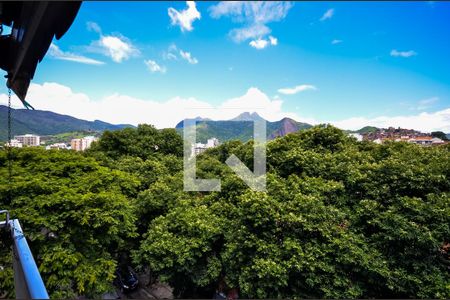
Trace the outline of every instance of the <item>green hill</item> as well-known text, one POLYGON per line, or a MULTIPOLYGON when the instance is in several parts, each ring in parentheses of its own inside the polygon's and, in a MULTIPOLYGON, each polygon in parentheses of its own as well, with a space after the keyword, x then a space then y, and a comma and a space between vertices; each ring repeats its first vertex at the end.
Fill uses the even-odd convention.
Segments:
MULTIPOLYGON (((245 112, 233 119, 229 120, 223 120, 217 121, 207 120, 200 118, 195 118, 197 125, 197 141, 200 142, 205 143, 208 138, 217 137, 221 142, 236 139, 244 142, 253 138, 253 121, 259 119, 264 119, 256 113, 251 113, 245 112)), ((286 134, 313 127, 310 124, 298 122, 289 118, 283 118, 282 120, 271 122, 267 121, 266 126, 268 139, 273 139, 279 136, 285 136, 286 134)), ((182 133, 183 127, 183 120, 176 125, 177 132, 182 133)))
MULTIPOLYGON (((67 115, 63 115, 48 111, 21 109, 12 109, 12 135, 25 134, 29 133, 41 135, 54 135, 69 132, 82 131, 97 132, 101 132, 105 130, 115 130, 127 127, 134 127, 131 125, 116 125, 97 120, 93 121, 88 121, 75 118, 67 115)), ((8 107, 0 105, 0 141, 3 141, 7 140, 7 121, 8 107)))
POLYGON ((364 134, 376 132, 376 131, 380 129, 379 128, 372 126, 366 126, 356 131, 357 133, 364 134))

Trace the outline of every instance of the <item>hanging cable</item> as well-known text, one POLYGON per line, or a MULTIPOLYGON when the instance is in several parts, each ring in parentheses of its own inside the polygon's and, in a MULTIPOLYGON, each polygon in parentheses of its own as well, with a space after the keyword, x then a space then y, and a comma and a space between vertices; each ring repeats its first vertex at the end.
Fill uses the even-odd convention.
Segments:
POLYGON ((8 131, 8 139, 7 152, 8 174, 8 183, 9 187, 8 192, 8 203, 10 204, 12 200, 12 153, 11 149, 12 145, 12 132, 11 134, 12 128, 11 124, 12 122, 12 118, 11 97, 11 90, 9 87, 8 92, 8 125, 7 123, 8 131))

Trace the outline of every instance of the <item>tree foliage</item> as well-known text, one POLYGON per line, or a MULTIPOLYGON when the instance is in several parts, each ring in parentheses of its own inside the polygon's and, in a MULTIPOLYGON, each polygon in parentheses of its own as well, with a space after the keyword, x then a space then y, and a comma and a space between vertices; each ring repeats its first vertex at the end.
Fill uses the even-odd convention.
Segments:
MULTIPOLYGON (((0 203, 21 220, 47 285, 54 296, 98 295, 110 288, 119 253, 132 254, 130 263, 140 270, 150 270, 152 276, 173 286, 176 296, 210 298, 215 290, 236 288, 244 298, 450 298, 449 256, 450 240, 450 146, 426 147, 400 142, 379 145, 368 142, 358 142, 333 126, 321 125, 270 141, 267 146, 267 192, 253 192, 224 162, 233 153, 252 169, 253 142, 231 141, 197 156, 197 178, 221 178, 221 190, 217 192, 183 192, 183 142, 174 130, 159 130, 143 124, 137 128, 105 133, 92 149, 83 155, 67 151, 49 151, 22 149, 14 152, 14 181, 11 186, 5 183, 5 154, 0 155, 2 177, 0 203), (4 196, 10 190, 14 193, 12 203, 4 196), (51 231, 56 237, 48 238, 51 231)), ((1 252, 0 263, 7 261, 5 252, 1 252)), ((6 281, 0 288, 9 288, 6 281)))
POLYGON ((442 250, 450 235, 449 177, 450 163, 448 147, 425 148, 404 143, 377 145, 365 142, 359 143, 348 137, 340 130, 331 126, 319 126, 269 142, 268 147, 268 191, 264 193, 250 191, 223 163, 232 152, 250 167, 252 163, 252 143, 231 142, 206 152, 198 158, 198 177, 222 178, 221 192, 181 194, 166 214, 152 220, 134 257, 136 263, 148 266, 177 288, 181 296, 206 296, 201 291, 210 293, 223 281, 231 288, 240 288, 241 296, 252 298, 332 298, 397 297, 444 298, 450 295, 448 258, 442 250))
POLYGON ((2 208, 8 209, 13 217, 19 219, 51 296, 58 298, 79 295, 95 296, 112 288, 111 284, 117 262, 116 258, 118 253, 126 248, 127 239, 132 238, 136 233, 134 204, 130 196, 135 194, 139 183, 137 179, 123 172, 102 167, 94 159, 84 157, 76 152, 25 148, 13 152, 13 167, 14 175, 12 183, 7 183, 5 152, 0 153, 0 182, 0 201, 2 208), (10 192, 12 196, 11 202, 7 196, 10 192))
POLYGON ((448 138, 446 134, 444 132, 440 131, 434 131, 436 132, 431 132, 431 134, 434 138, 435 137, 439 138, 443 140, 448 140, 448 138))

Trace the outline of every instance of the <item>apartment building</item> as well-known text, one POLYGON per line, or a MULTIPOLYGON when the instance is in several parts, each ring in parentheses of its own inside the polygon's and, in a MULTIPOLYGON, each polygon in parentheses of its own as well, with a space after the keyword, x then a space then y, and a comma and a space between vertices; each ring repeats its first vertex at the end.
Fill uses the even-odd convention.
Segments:
POLYGON ((208 139, 206 144, 206 148, 211 148, 215 147, 219 145, 219 140, 217 138, 213 137, 213 138, 208 139))
POLYGON ((19 140, 15 139, 11 139, 11 143, 10 144, 7 142, 6 141, 5 146, 9 146, 17 148, 22 148, 23 146, 23 145, 19 140))
POLYGON ((414 137, 402 136, 404 137, 396 138, 378 138, 372 141, 375 142, 373 143, 382 144, 388 141, 394 141, 399 142, 401 141, 415 144, 423 146, 432 146, 441 145, 446 143, 447 142, 443 140, 435 137, 429 136, 422 136, 414 137))
POLYGON ((87 149, 91 146, 92 142, 96 140, 96 138, 92 136, 87 136, 82 138, 76 139, 72 139, 71 142, 71 149, 77 151, 83 151, 87 149))
POLYGON ((39 146, 40 144, 40 136, 32 134, 27 134, 23 135, 18 135, 14 137, 14 139, 19 141, 24 146, 39 146))
POLYGON ((360 142, 363 141, 363 135, 362 135, 358 133, 350 133, 349 136, 353 137, 358 141, 360 142))
POLYGON ((214 137, 209 139, 208 139, 206 144, 200 143, 195 143, 192 147, 191 156, 197 155, 203 152, 207 149, 209 148, 213 148, 219 145, 220 143, 218 139, 214 137))
POLYGON ((46 150, 55 149, 68 149, 68 148, 67 144, 63 143, 56 143, 46 146, 46 150))
POLYGON ((417 144, 425 146, 430 145, 438 145, 443 144, 446 142, 441 139, 429 136, 425 137, 418 137, 409 139, 408 142, 417 144))

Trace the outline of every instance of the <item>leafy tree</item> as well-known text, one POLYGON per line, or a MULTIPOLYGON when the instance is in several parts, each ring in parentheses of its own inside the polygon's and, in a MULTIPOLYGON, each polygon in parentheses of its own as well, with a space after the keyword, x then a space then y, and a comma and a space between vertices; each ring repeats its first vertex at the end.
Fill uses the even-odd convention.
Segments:
POLYGON ((0 201, 2 208, 8 209, 13 217, 19 219, 47 287, 52 297, 72 297, 79 295, 95 296, 111 289, 117 262, 117 253, 127 248, 127 240, 135 235, 135 214, 134 205, 127 196, 134 194, 139 183, 136 179, 125 173, 101 167, 96 161, 71 151, 46 151, 42 149, 26 148, 14 151, 14 177, 12 183, 6 183, 5 152, 0 153, 1 168, 0 201), (11 190, 13 198, 10 203, 5 195, 11 190))
MULTIPOLYGON (((0 204, 21 219, 41 271, 53 297, 97 296, 110 288, 119 254, 131 254, 133 264, 140 270, 150 270, 152 276, 173 286, 177 297, 210 298, 216 289, 238 289, 242 298, 450 298, 449 250, 450 246, 450 146, 426 147, 400 142, 379 145, 369 142, 358 142, 333 126, 321 125, 272 140, 267 145, 267 192, 254 192, 224 163, 231 154, 238 156, 251 170, 253 163, 253 142, 230 141, 197 156, 197 178, 221 178, 221 190, 216 192, 183 192, 183 142, 174 130, 158 130, 148 125, 141 125, 137 128, 105 133, 92 149, 83 154, 66 151, 46 151, 34 149, 14 150, 14 181, 11 186, 6 183, 6 161, 4 152, 0 152, 0 204), (5 196, 10 190, 14 195, 12 203, 5 196)), ((9 273, 0 274, 0 280, 12 274, 7 265, 9 252, 0 249, 0 263, 5 264, 9 273)), ((0 281, 0 288, 11 289, 12 280, 0 281)))
POLYGON ((440 139, 448 141, 446 140, 448 140, 447 136, 444 132, 440 131, 433 131, 435 132, 431 132, 431 135, 434 137, 440 138, 440 139))
MULTIPOLYGON (((198 157, 197 174, 200 178, 222 178, 221 192, 185 194, 175 190, 170 193, 173 197, 165 211, 159 211, 160 217, 153 217, 139 248, 133 255, 135 263, 148 266, 177 289, 180 297, 207 296, 224 282, 230 288, 239 288, 242 297, 255 298, 392 298, 396 297, 445 298, 450 297, 448 265, 448 250, 442 250, 450 235, 449 171, 450 167, 449 147, 422 147, 405 143, 391 143, 383 145, 356 142, 335 127, 322 125, 272 141, 268 144, 268 191, 264 193, 250 191, 240 179, 222 163, 232 152, 249 165, 251 161, 252 143, 231 142, 207 151, 198 157)), ((154 193, 149 191, 147 197, 154 193)))
POLYGON ((105 131, 102 136, 102 137, 97 143, 93 144, 92 149, 88 152, 102 152, 108 157, 115 159, 126 155, 138 157, 145 160, 159 153, 164 155, 171 154, 180 157, 183 155, 183 141, 181 137, 176 131, 175 129, 165 129, 159 130, 150 125, 145 124, 141 124, 136 128, 126 128, 122 130, 110 131, 105 131))

